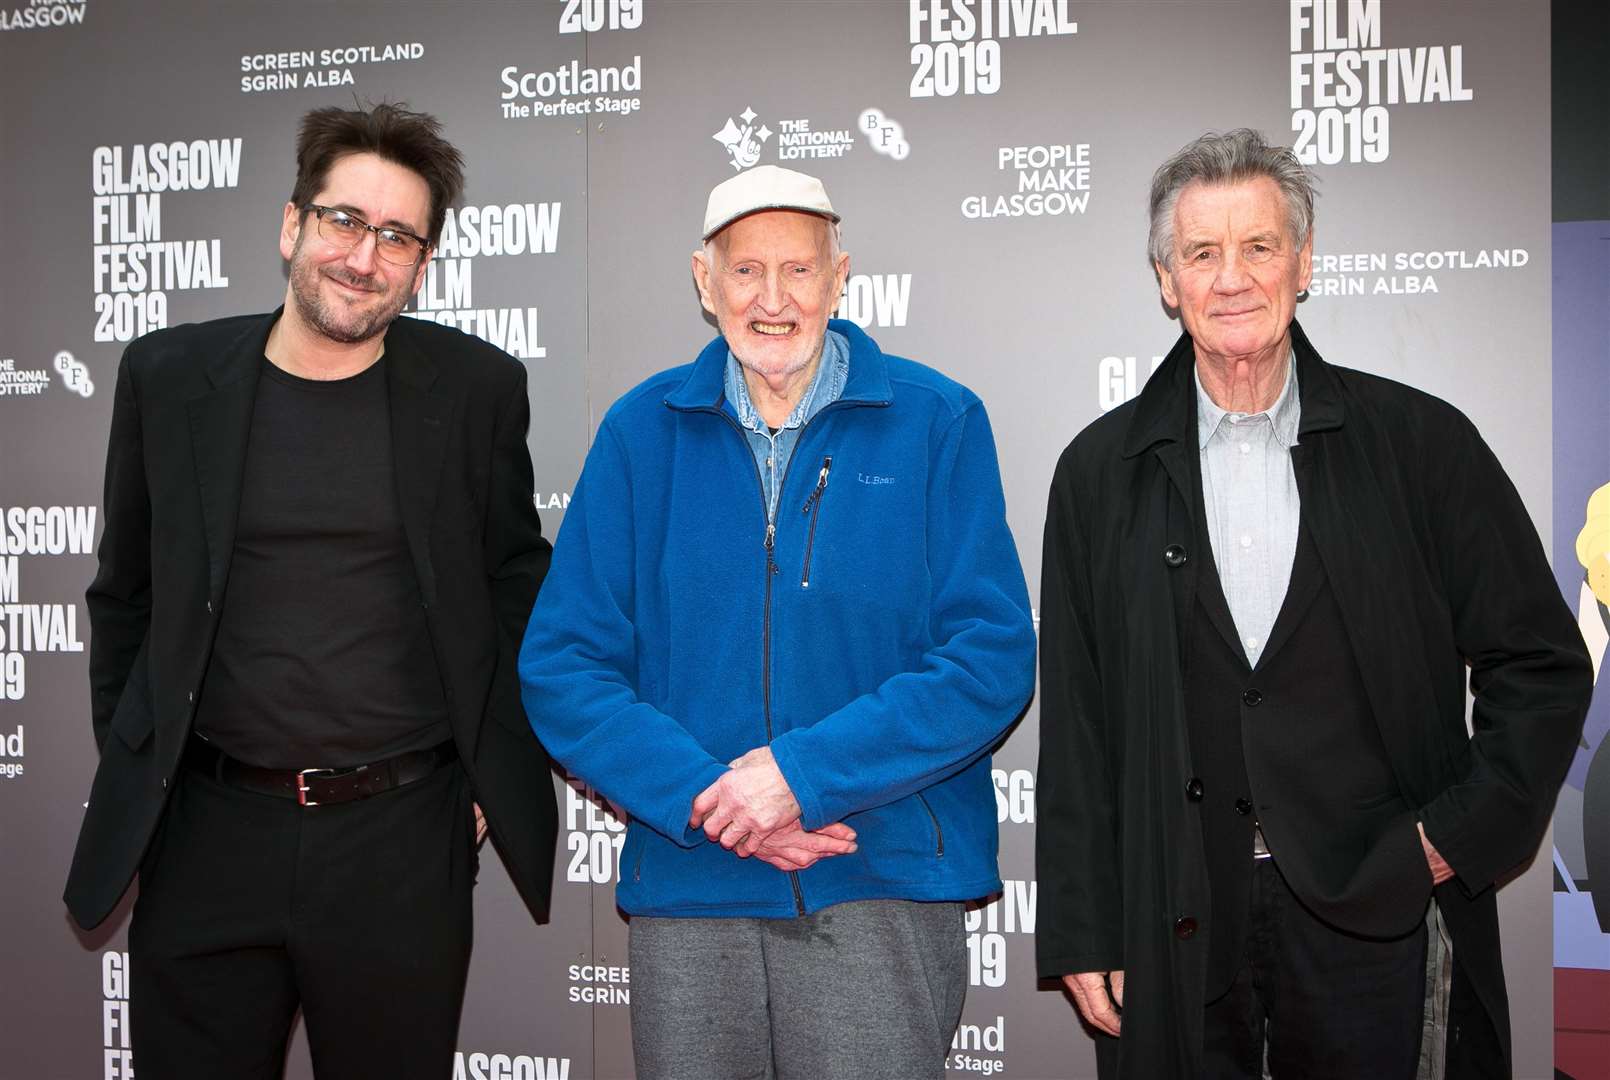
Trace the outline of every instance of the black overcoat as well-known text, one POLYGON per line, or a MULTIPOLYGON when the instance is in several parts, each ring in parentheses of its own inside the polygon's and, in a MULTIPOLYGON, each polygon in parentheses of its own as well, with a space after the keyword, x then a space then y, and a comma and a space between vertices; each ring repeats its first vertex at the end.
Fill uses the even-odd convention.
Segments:
MULTIPOLYGON (((1493 884, 1535 852, 1579 737, 1591 688, 1589 659, 1519 495, 1471 423, 1449 404, 1398 383, 1324 363, 1294 321, 1291 327, 1301 399, 1299 443, 1292 451, 1303 516, 1332 586, 1400 792, 1458 876, 1435 889, 1460 968, 1509 1051, 1508 1021, 1493 884), (1466 728, 1466 672, 1474 699, 1473 735, 1466 728)), ((1209 897, 1198 807, 1185 793, 1192 767, 1180 673, 1179 590, 1193 591, 1203 558, 1191 559, 1196 418, 1193 343, 1184 335, 1136 398, 1092 423, 1066 449, 1055 470, 1046 522, 1041 607, 1041 741, 1037 799, 1038 967, 1042 977, 1123 968, 1126 980, 1121 1039, 1097 1036, 1101 1075, 1146 1080, 1200 1074, 1209 897), (1175 932, 1185 915, 1205 924, 1192 936, 1175 932)), ((1322 851, 1325 837, 1300 837, 1295 841, 1322 851)))
MULTIPOLYGON (((255 391, 274 312, 182 326, 145 336, 128 346, 118 371, 108 451, 98 572, 88 592, 92 729, 101 755, 64 895, 70 912, 87 929, 105 919, 133 878, 167 801, 192 724, 198 687, 207 668, 225 596, 255 391)), ((455 742, 513 882, 538 913, 547 910, 557 818, 548 759, 525 718, 513 661, 552 550, 541 534, 526 438, 529 410, 524 366, 492 346, 450 328, 399 317, 385 334, 385 361, 395 477, 404 530, 443 684, 455 742)))

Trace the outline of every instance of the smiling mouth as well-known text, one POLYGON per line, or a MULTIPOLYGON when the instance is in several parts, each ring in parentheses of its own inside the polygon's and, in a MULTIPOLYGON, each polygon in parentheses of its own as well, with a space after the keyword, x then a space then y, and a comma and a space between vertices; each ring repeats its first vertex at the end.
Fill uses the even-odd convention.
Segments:
POLYGON ((773 336, 778 337, 791 335, 797 326, 795 322, 768 322, 755 320, 748 323, 751 330, 764 336, 773 336))
POLYGON ((335 275, 326 273, 326 277, 349 291, 359 293, 368 293, 376 291, 371 287, 351 281, 335 275))

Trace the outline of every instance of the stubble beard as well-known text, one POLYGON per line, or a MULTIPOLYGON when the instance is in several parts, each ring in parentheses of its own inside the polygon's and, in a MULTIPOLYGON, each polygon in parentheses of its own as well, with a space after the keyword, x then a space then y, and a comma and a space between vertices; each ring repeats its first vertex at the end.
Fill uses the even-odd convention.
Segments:
POLYGON ((326 301, 320 290, 320 276, 333 276, 336 280, 366 286, 386 280, 378 274, 367 280, 348 274, 339 267, 334 267, 330 274, 325 274, 298 250, 293 255, 290 278, 291 293, 299 316, 314 331, 332 341, 342 344, 356 344, 373 338, 384 331, 406 305, 409 294, 401 289, 395 297, 386 296, 383 305, 367 311, 355 310, 345 313, 326 301))

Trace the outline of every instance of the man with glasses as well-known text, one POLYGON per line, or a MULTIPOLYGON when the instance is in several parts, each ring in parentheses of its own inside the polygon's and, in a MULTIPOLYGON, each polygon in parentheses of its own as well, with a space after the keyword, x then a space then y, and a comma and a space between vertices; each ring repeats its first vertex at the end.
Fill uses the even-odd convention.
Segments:
POLYGON ((439 1077, 449 1075, 468 962, 477 846, 489 823, 515 884, 535 910, 547 908, 556 817, 546 756, 524 718, 512 660, 550 556, 533 503, 525 369, 503 352, 457 331, 397 316, 421 282, 448 207, 462 189, 462 160, 430 116, 383 104, 368 110, 315 109, 301 123, 297 179, 279 235, 290 278, 281 310, 158 331, 130 345, 119 368, 108 453, 98 574, 88 592, 93 728, 102 755, 66 891, 70 912, 87 929, 104 921, 136 872, 140 886, 129 932, 134 1052, 141 1074, 166 1078, 280 1077, 292 1018, 300 1006, 319 1076, 439 1077))

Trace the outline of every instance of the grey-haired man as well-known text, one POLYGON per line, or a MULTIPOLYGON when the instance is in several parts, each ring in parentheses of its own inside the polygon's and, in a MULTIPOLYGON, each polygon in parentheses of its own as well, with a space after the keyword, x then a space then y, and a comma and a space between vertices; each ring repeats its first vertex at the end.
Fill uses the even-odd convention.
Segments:
POLYGON ((1246 129, 1198 138, 1167 161, 1153 177, 1151 255, 1164 300, 1186 331, 1137 399, 1093 422, 1064 452, 1052 484, 1045 535, 1038 849, 1040 974, 1063 979, 1097 1036, 1102 1077, 1262 1077, 1266 1063, 1274 1077, 1404 1078, 1446 1053, 1447 1076, 1508 1075, 1508 1029, 1493 883, 1535 850, 1579 735, 1589 691, 1588 660, 1522 502, 1474 427, 1450 405, 1403 385, 1324 363, 1293 317, 1311 271, 1313 180, 1292 154, 1246 129), (1421 1045, 1431 897, 1454 946, 1447 1032, 1421 1045), (1465 730, 1466 658, 1475 700, 1473 736, 1465 730))

